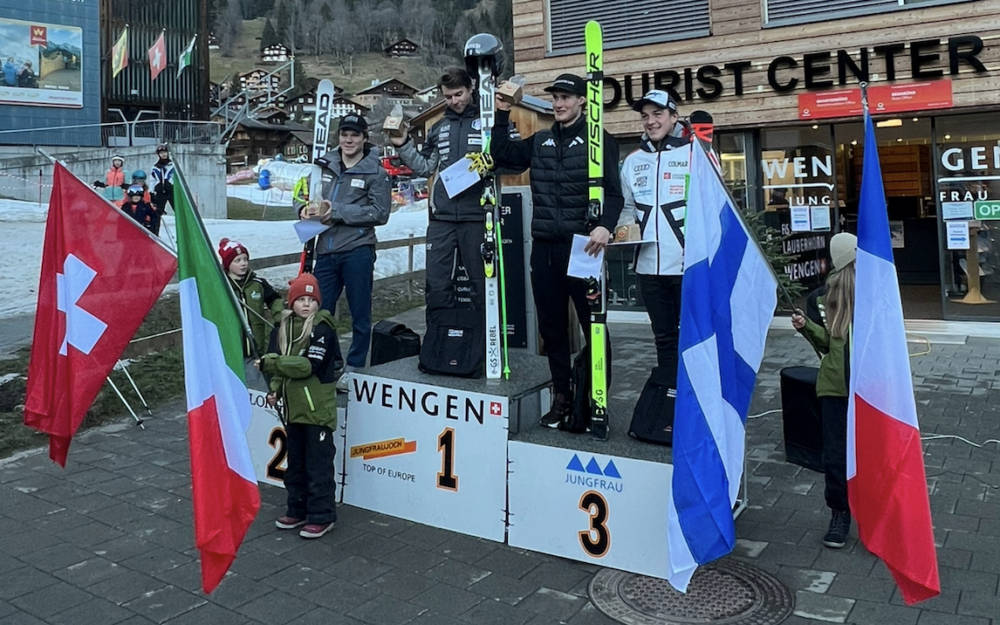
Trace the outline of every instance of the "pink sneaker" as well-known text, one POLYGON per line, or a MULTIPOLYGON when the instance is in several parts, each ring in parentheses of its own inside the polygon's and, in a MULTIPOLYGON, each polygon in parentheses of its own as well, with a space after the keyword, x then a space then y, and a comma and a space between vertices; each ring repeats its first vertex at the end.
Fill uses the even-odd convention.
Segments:
POLYGON ((279 529, 294 529, 302 526, 306 524, 306 520, 287 516, 282 516, 275 521, 275 526, 279 529))
POLYGON ((311 539, 315 539, 321 537, 333 529, 336 523, 332 522, 327 524, 308 524, 300 530, 299 535, 304 538, 311 539))

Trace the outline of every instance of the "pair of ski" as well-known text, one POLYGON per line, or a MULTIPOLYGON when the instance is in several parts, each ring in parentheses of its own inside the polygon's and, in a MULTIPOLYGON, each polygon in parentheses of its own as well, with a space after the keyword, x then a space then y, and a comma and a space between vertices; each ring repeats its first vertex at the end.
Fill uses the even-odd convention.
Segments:
MULTIPOLYGON (((485 228, 482 252, 486 282, 486 358, 488 379, 499 379, 502 372, 506 379, 510 374, 507 345, 506 302, 504 286, 501 226, 502 221, 497 202, 498 192, 495 175, 491 170, 483 176, 482 204, 485 212, 485 228)), ((603 211, 603 38, 600 23, 590 20, 585 29, 588 85, 587 127, 589 163, 588 168, 589 203, 588 208, 588 226, 592 229, 599 224, 603 211)), ((595 438, 606 440, 608 436, 606 351, 606 287, 603 267, 602 275, 587 282, 587 294, 591 310, 590 362, 591 366, 591 432, 595 438)), ((465 54, 467 61, 475 60, 477 67, 483 154, 490 154, 492 129, 495 116, 495 92, 498 64, 487 52, 498 52, 497 41, 491 36, 477 35, 467 42, 465 54)))
MULTIPOLYGON (((333 113, 333 106, 335 95, 335 87, 331 80, 325 79, 318 84, 316 98, 316 109, 314 115, 314 137, 311 157, 311 161, 314 165, 310 177, 309 186, 309 202, 316 202, 322 200, 322 171, 319 166, 315 165, 316 161, 326 153, 328 148, 329 136, 333 113)), ((299 273, 312 273, 315 262, 315 248, 319 237, 315 237, 305 244, 301 256, 299 273)))

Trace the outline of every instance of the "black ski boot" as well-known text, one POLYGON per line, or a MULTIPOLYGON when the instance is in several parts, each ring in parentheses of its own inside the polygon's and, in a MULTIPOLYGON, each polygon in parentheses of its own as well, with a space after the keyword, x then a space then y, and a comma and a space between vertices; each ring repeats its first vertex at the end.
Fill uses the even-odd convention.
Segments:
POLYGON ((547 428, 558 429, 563 420, 572 412, 572 403, 571 399, 561 392, 554 395, 551 410, 541 418, 540 425, 547 428))

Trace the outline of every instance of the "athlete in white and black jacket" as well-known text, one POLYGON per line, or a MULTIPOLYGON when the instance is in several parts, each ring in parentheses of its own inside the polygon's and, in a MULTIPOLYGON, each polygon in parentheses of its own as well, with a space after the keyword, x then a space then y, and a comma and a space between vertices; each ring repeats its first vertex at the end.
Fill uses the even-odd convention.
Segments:
POLYGON ((636 253, 635 269, 641 295, 648 313, 654 335, 658 365, 658 382, 676 390, 681 293, 684 249, 684 222, 692 145, 691 135, 679 121, 677 106, 664 91, 652 90, 633 106, 641 115, 644 132, 639 148, 627 156, 622 167, 622 181, 624 205, 619 225, 638 222, 641 226, 642 240, 651 242, 640 245, 636 253))

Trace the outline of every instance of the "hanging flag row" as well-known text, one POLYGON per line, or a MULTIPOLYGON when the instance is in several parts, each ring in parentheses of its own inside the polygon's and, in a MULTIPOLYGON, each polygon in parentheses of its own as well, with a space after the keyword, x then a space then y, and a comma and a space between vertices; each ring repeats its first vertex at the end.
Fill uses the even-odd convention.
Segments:
MULTIPOLYGON (((167 54, 164 29, 148 52, 151 80, 155 81, 167 66, 167 54)), ((113 46, 111 55, 112 65, 112 77, 115 78, 129 64, 128 34, 129 27, 127 24, 113 46)), ((180 54, 178 58, 178 66, 177 79, 181 76, 184 69, 193 64, 193 56, 197 35, 195 34, 187 46, 180 54)))

